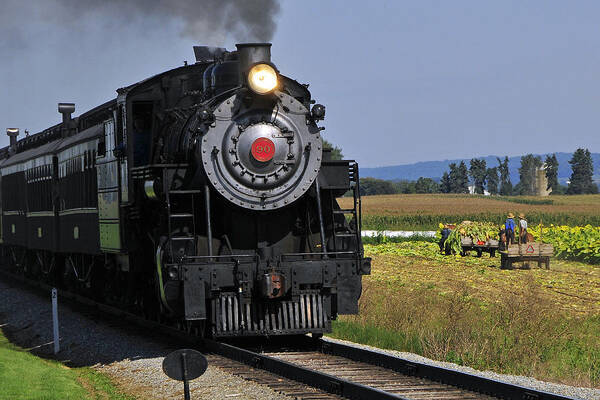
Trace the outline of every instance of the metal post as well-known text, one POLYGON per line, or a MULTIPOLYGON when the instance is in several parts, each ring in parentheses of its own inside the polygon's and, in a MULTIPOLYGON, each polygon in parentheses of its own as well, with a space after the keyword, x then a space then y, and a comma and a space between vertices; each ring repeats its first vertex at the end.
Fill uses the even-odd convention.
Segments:
POLYGON ((208 185, 205 185, 205 199, 206 221, 207 237, 208 255, 212 257, 212 237, 211 218, 210 195, 210 189, 208 185))
POLYGON ((181 355, 182 365, 183 376, 184 388, 184 399, 186 400, 190 400, 190 392, 189 388, 188 375, 186 359, 186 354, 184 351, 181 355))
POLYGON ((321 195, 319 182, 318 177, 315 181, 315 186, 318 212, 319 216, 320 235, 321 241, 322 251, 326 256, 327 252, 326 247, 325 236, 323 216, 321 199, 321 195))
POLYGON ((541 251, 543 240, 543 224, 541 220, 540 221, 540 225, 539 223, 540 231, 539 246, 538 251, 539 249, 539 257, 541 257, 541 251))
POLYGON ((54 354, 56 354, 60 351, 59 336, 58 310, 57 305, 57 289, 53 288, 51 293, 52 303, 53 325, 53 330, 54 350, 54 354))

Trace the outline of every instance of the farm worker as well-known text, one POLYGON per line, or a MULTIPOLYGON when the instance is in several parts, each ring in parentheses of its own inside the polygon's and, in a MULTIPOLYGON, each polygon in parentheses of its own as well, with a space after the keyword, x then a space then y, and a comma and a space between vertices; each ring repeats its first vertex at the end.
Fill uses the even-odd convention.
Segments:
POLYGON ((440 252, 443 253, 445 248, 445 243, 447 239, 451 232, 451 230, 450 226, 446 224, 441 231, 441 238, 439 242, 440 252))
POLYGON ((527 243, 527 226, 528 228, 527 222, 523 213, 519 213, 519 234, 521 239, 521 243, 527 243))
POLYGON ((507 246, 514 242, 515 237, 514 235, 515 227, 514 214, 512 213, 508 213, 507 218, 505 222, 505 228, 506 242, 507 246))

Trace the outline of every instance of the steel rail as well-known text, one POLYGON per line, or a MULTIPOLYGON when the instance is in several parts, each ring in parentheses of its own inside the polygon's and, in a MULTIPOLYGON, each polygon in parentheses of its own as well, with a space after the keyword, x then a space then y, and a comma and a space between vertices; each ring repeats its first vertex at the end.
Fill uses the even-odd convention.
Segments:
MULTIPOLYGON (((60 291, 60 299, 69 299, 80 305, 85 305, 110 316, 122 318, 134 323, 139 327, 148 328, 154 333, 161 333, 177 340, 182 344, 201 348, 207 351, 286 378, 350 399, 362 399, 369 400, 384 399, 409 400, 404 397, 322 372, 307 368, 273 357, 229 344, 191 335, 179 329, 151 320, 139 316, 117 308, 68 291, 60 291)), ((381 367, 409 376, 427 379, 470 391, 509 400, 576 400, 575 398, 558 395, 471 374, 440 367, 403 359, 386 353, 328 341, 321 339, 315 340, 307 336, 297 344, 301 346, 311 346, 323 353, 342 357, 354 361, 381 367)), ((28 285, 49 291, 52 287, 45 283, 37 281, 0 269, 0 274, 28 285)))
POLYGON ((464 389, 510 400, 577 400, 573 398, 541 391, 468 373, 408 360, 379 351, 369 350, 349 345, 327 341, 320 339, 321 351, 326 354, 337 355, 348 359, 378 366, 411 376, 423 378, 443 383, 464 389))

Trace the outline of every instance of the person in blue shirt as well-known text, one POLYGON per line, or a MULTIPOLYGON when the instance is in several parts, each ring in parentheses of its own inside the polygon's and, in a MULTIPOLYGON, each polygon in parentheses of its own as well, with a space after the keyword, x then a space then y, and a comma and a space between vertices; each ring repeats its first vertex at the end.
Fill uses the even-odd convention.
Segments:
POLYGON ((516 225, 514 219, 514 215, 513 213, 509 213, 505 222, 505 228, 506 242, 507 246, 512 243, 514 243, 515 237, 514 233, 515 231, 515 227, 516 225))
POLYGON ((441 232, 441 238, 438 244, 440 248, 440 253, 444 253, 447 255, 451 254, 450 253, 449 249, 446 249, 445 243, 452 230, 451 226, 445 223, 444 227, 441 232))

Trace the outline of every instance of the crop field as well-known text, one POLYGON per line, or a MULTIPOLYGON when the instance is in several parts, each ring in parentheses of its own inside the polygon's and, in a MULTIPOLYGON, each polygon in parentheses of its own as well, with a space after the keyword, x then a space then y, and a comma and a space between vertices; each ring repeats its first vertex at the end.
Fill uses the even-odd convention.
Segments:
MULTIPOLYGON (((435 230, 440 222, 456 223, 464 220, 485 221, 500 223, 504 221, 507 212, 525 213, 530 224, 536 224, 541 221, 546 225, 553 224, 557 225, 580 226, 589 225, 600 226, 600 195, 532 197, 516 196, 509 197, 438 194, 413 194, 411 195, 388 195, 366 196, 362 197, 363 229, 387 230, 435 230)), ((338 199, 342 208, 351 208, 351 198, 338 199)))
POLYGON ((431 358, 504 373, 525 375, 551 381, 600 388, 600 266, 553 259, 550 270, 534 268, 530 269, 500 270, 499 258, 442 256, 435 243, 420 241, 365 246, 367 255, 373 257, 372 275, 363 278, 363 294, 360 300, 360 314, 356 316, 342 316, 335 322, 333 336, 385 348, 414 352, 431 358))

